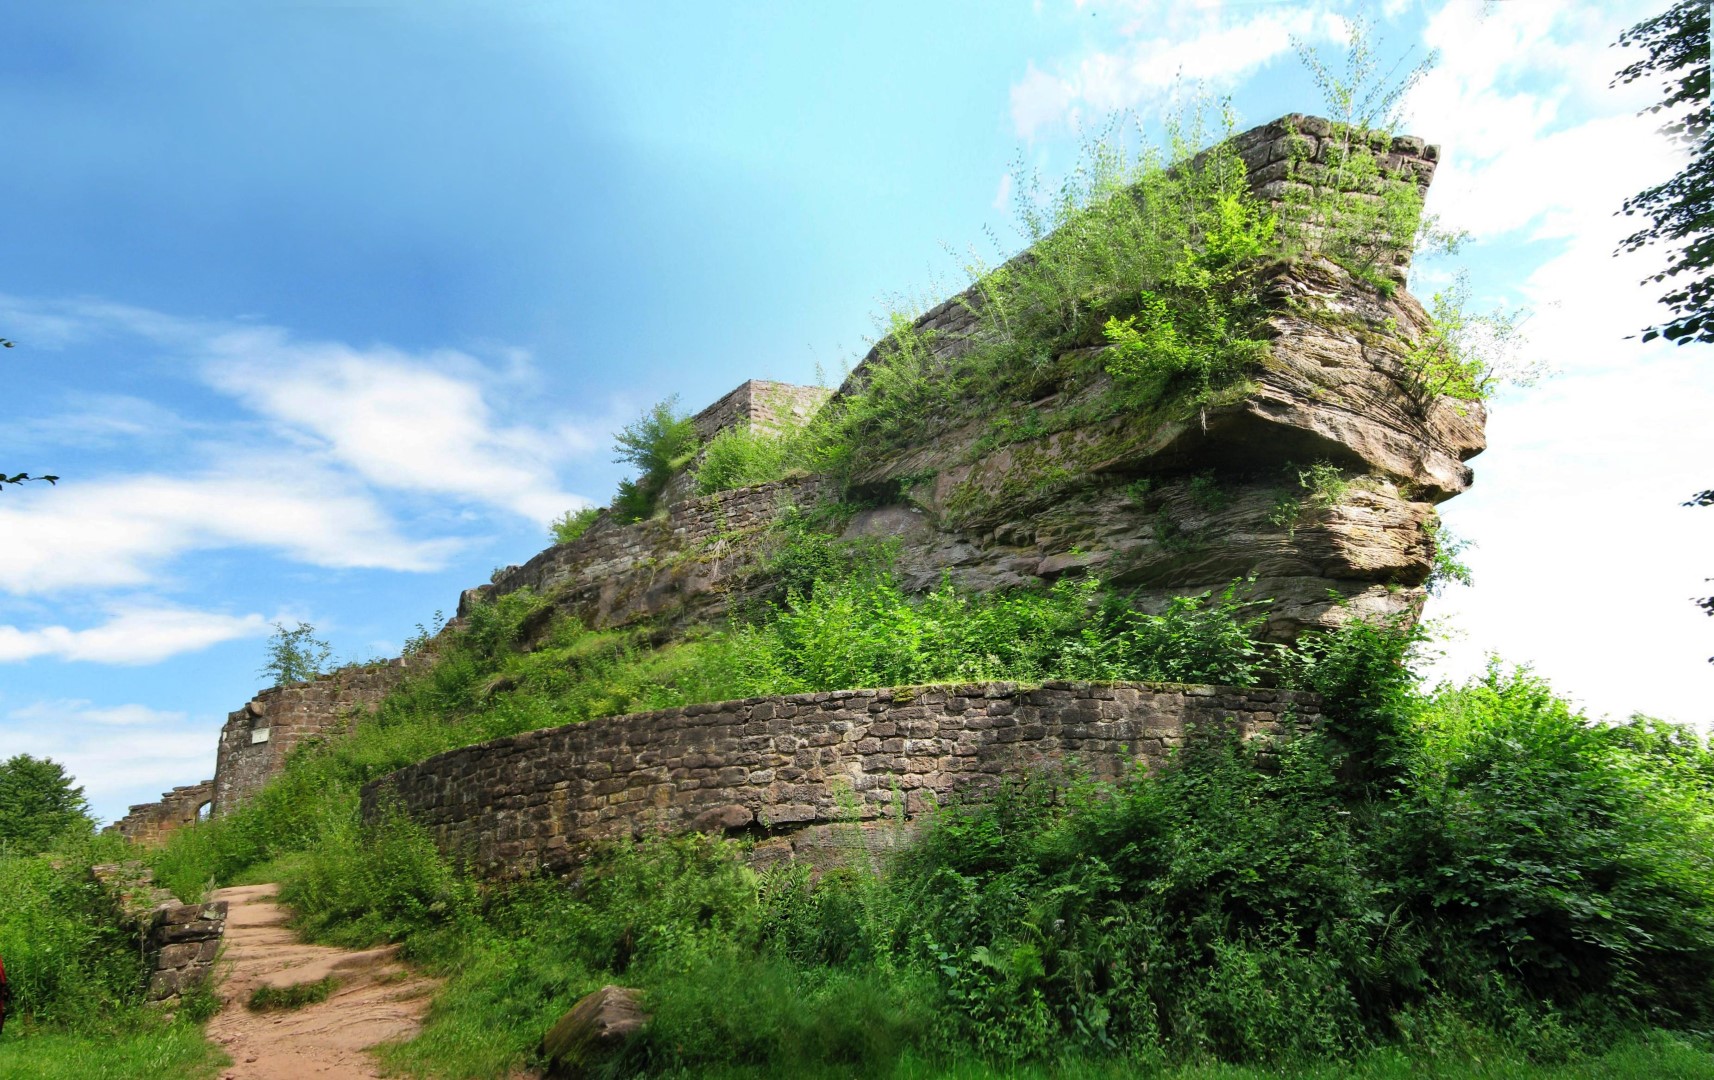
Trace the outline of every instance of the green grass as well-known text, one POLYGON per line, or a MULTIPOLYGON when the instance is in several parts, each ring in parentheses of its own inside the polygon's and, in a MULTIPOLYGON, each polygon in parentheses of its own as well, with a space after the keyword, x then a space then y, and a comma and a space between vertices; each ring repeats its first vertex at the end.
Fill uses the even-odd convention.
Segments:
POLYGON ((293 1010, 326 1001, 341 984, 336 976, 329 976, 320 980, 292 984, 281 987, 264 985, 256 987, 246 1004, 247 1008, 257 1012, 293 1010))
POLYGON ((1483 1055, 1463 1054, 1444 1059, 1393 1049, 1382 1050, 1349 1062, 1286 1064, 1257 1067, 1210 1063, 1165 1066, 1139 1060, 1065 1061, 1049 1065, 999 1066, 979 1061, 939 1062, 910 1055, 879 1071, 793 1069, 774 1072, 754 1069, 692 1070, 661 1075, 726 1080, 754 1077, 787 1076, 818 1080, 867 1076, 880 1080, 1178 1080, 1560 1080, 1704 1080, 1714 1076, 1714 1051, 1663 1032, 1628 1039, 1606 1052, 1558 1064, 1540 1064, 1504 1047, 1485 1048, 1483 1055))
POLYGON ((0 1038, 0 1080, 198 1080, 215 1076, 228 1059, 204 1038, 200 1027, 186 1023, 156 1023, 140 1029, 118 1034, 26 1030, 11 1024, 0 1038))

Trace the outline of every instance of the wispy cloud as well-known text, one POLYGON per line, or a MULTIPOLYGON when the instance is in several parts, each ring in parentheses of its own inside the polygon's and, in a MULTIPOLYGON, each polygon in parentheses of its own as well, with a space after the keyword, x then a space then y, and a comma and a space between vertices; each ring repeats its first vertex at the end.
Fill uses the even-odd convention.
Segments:
POLYGON ((0 717, 0 742, 8 754, 21 753, 58 760, 84 789, 98 817, 108 821, 123 815, 130 804, 152 800, 162 791, 213 776, 216 717, 197 721, 180 712, 157 710, 141 704, 99 705, 84 699, 40 700, 11 710, 0 717))
POLYGON ((187 476, 143 475, 82 483, 68 482, 55 489, 9 492, 0 514, 0 589, 18 595, 149 585, 170 561, 191 552, 250 546, 317 566, 417 571, 437 569, 458 546, 457 540, 411 541, 360 485, 311 459, 276 454, 239 456, 215 468, 187 476))
POLYGON ((257 413, 313 440, 375 487, 438 493, 461 502, 491 505, 542 522, 585 501, 557 486, 555 464, 594 445, 588 435, 575 429, 546 429, 499 422, 471 357, 452 351, 417 356, 381 346, 362 350, 336 343, 295 341, 278 328, 229 331, 208 341, 205 375, 211 385, 231 395, 257 413))
POLYGON ((54 625, 27 629, 0 624, 0 663, 19 662, 43 657, 112 664, 147 664, 228 641, 266 635, 270 623, 258 614, 235 616, 174 607, 116 607, 101 624, 82 629, 54 625))
POLYGON ((57 490, 8 492, 0 507, 0 591, 16 595, 160 586, 176 560, 196 552, 245 548, 319 567, 426 571, 438 569, 464 544, 462 538, 421 534, 448 528, 447 506, 477 521, 485 509, 541 522, 589 502, 559 485, 557 470, 596 445, 588 429, 571 422, 516 420, 533 374, 527 353, 498 349, 490 362, 458 349, 417 351, 299 339, 283 328, 251 322, 193 319, 92 299, 34 301, 0 295, 0 316, 48 349, 123 348, 156 353, 236 404, 228 415, 186 420, 153 402, 122 396, 86 396, 56 416, 13 425, 1 442, 9 456, 43 457, 45 448, 136 446, 136 472, 67 478, 57 490))
POLYGON ((182 723, 188 718, 184 712, 158 710, 141 704, 126 704, 115 706, 99 706, 86 699, 63 699, 37 702, 9 711, 7 718, 14 721, 77 726, 85 724, 131 727, 182 723))
POLYGON ((1346 25, 1338 14, 1301 9, 1226 8, 1216 4, 1176 4, 1162 1, 1102 5, 1120 18, 1119 43, 1109 48, 1095 48, 1039 66, 1033 61, 1010 90, 1011 115, 1015 132, 1026 140, 1060 127, 1072 128, 1118 111, 1148 107, 1164 100, 1180 83, 1199 84, 1213 90, 1228 88, 1291 49, 1294 35, 1311 41, 1340 38, 1346 25))

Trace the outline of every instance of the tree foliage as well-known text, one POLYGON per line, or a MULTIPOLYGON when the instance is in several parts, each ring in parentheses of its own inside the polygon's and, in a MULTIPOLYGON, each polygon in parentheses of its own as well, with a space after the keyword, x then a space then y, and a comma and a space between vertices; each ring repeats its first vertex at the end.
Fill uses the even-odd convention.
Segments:
POLYGON ((651 515, 671 477, 691 461, 699 447, 699 438, 689 415, 677 411, 677 399, 676 394, 658 403, 615 436, 615 462, 633 465, 639 472, 635 478, 622 481, 613 505, 622 522, 638 521, 651 515))
POLYGON ((275 622, 275 633, 267 644, 267 661, 257 674, 272 681, 273 686, 312 680, 327 670, 331 657, 331 648, 328 643, 315 637, 315 627, 306 623, 299 623, 289 630, 281 623, 275 622))
POLYGON ((61 764, 50 759, 18 754, 0 764, 0 847, 16 854, 33 854, 47 849, 54 841, 75 831, 87 833, 93 824, 82 787, 76 786, 61 764))
POLYGON ((1657 77, 1664 79, 1662 100, 1645 111, 1674 115, 1660 131, 1692 156, 1690 162, 1673 177, 1626 200, 1622 211, 1628 216, 1642 216, 1650 222, 1627 238, 1620 247, 1628 252, 1656 242, 1672 246, 1665 268, 1645 280, 1644 284, 1671 282, 1661 299, 1672 315, 1666 322, 1644 330, 1643 341, 1659 337, 1681 344, 1692 342, 1714 343, 1714 213, 1714 131, 1709 102, 1710 9, 1699 0, 1681 0, 1666 11, 1623 32, 1618 44, 1643 48, 1648 54, 1617 73, 1614 86, 1657 77))

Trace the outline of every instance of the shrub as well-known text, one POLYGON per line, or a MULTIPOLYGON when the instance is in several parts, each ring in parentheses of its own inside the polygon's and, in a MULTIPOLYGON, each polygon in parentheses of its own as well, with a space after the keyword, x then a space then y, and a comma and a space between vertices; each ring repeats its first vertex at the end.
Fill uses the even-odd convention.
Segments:
POLYGON ((566 544, 575 541, 597 520, 601 512, 597 507, 590 506, 575 510, 569 510, 551 522, 549 528, 551 538, 555 544, 566 544))
POLYGON ((99 853, 111 857, 117 844, 84 840, 46 855, 0 855, 0 956, 4 957, 13 1000, 7 1014, 7 1034, 36 1027, 63 1030, 118 1033, 138 1025, 146 977, 135 937, 117 926, 110 904, 89 872, 99 853))
POLYGON ((742 424, 723 429, 709 443, 697 468, 696 479, 698 493, 705 494, 773 482, 803 468, 802 437, 797 431, 776 431, 742 424))
POLYGON ((612 509, 622 523, 637 521, 652 515, 662 492, 673 475, 684 468, 695 456, 700 441, 690 417, 677 411, 675 396, 658 403, 620 431, 615 438, 615 462, 633 465, 639 472, 635 478, 622 481, 612 509))
POLYGON ((275 634, 267 642, 267 661, 258 672, 259 676, 269 680, 271 685, 282 685, 313 680, 327 671, 332 653, 328 643, 315 637, 315 629, 311 624, 299 622, 289 631, 282 623, 275 622, 275 634))

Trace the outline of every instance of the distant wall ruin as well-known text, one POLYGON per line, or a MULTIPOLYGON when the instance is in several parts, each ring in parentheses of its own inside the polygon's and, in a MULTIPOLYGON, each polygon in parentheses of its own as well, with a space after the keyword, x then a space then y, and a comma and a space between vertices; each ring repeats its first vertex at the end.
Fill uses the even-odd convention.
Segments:
POLYGON ((211 779, 192 785, 183 785, 163 794, 159 801, 131 806, 127 815, 109 826, 108 830, 117 832, 128 840, 148 846, 159 845, 174 831, 194 823, 204 816, 203 811, 211 809, 216 783, 211 779))

